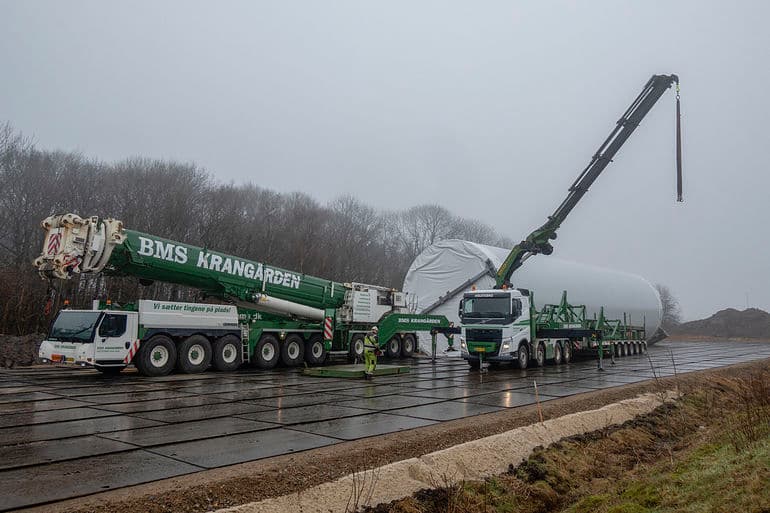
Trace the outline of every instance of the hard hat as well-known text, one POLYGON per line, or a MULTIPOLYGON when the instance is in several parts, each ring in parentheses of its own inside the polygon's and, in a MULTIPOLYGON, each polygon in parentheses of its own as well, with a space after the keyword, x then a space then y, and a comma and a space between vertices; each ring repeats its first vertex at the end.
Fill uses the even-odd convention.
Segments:
POLYGON ((372 327, 371 331, 376 334, 377 332, 378 334, 378 328, 379 327, 376 326, 372 327))

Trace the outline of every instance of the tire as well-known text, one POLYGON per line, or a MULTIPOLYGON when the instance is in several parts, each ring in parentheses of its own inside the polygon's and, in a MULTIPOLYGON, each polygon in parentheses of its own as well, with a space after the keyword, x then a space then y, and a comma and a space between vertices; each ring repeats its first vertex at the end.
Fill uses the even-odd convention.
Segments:
POLYGON ((518 351, 518 367, 523 370, 528 368, 529 364, 529 351, 528 346, 525 342, 519 346, 518 351))
POLYGON ((305 343, 304 359, 306 363, 311 366, 317 366, 321 365, 326 361, 327 353, 324 343, 323 336, 319 334, 313 334, 305 343))
POLYGON ((562 359, 563 363, 567 364, 572 361, 573 351, 572 342, 568 340, 565 343, 562 349, 562 359))
POLYGON ((297 334, 291 334, 286 337, 281 346, 281 362, 288 367, 294 367, 303 363, 304 359, 304 354, 305 344, 303 338, 297 334))
POLYGON ((385 349, 385 353, 388 358, 394 359, 399 357, 401 353, 401 340, 398 335, 394 335, 387 343, 385 349))
POLYGON ((212 363, 215 369, 219 371, 234 371, 242 364, 242 342, 240 338, 234 335, 227 335, 215 341, 212 350, 212 363))
POLYGON ((181 342, 177 348, 177 369, 182 372, 189 374, 200 373, 206 371, 211 364, 212 356, 212 349, 208 338, 202 335, 192 335, 181 342))
POLYGON ((155 335, 147 341, 142 344, 137 355, 135 364, 141 373, 146 376, 155 377, 168 375, 173 369, 176 363, 177 357, 177 348, 171 338, 163 335, 155 335))
POLYGON ((543 367, 545 364, 546 358, 545 344, 541 343, 537 345, 535 356, 535 360, 537 367, 543 367))
POLYGON ((122 366, 110 366, 106 367, 100 366, 95 366, 96 369, 101 373, 106 376, 115 376, 121 373, 124 368, 126 367, 122 366))
POLYGON ((254 356, 254 360, 257 367, 263 369, 271 369, 276 367, 280 358, 280 346, 277 338, 270 334, 263 334, 255 347, 254 356))
POLYGON ((553 360, 555 365, 560 365, 562 362, 562 348, 561 343, 556 343, 554 347, 554 356, 553 360))
POLYGON ((352 336, 350 343, 348 360, 352 363, 359 361, 363 361, 364 345, 364 334, 359 333, 352 336))
POLYGON ((641 344, 642 354, 646 354, 647 352, 647 344, 646 342, 642 342, 641 344))
POLYGON ((410 334, 405 334, 402 340, 401 349, 401 355, 406 358, 412 357, 416 349, 416 340, 414 335, 410 334))

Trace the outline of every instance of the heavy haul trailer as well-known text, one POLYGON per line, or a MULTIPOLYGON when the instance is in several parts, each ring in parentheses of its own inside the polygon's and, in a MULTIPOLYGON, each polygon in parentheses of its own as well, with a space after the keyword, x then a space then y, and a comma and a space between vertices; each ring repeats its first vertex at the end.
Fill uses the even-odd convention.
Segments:
MULTIPOLYGON (((109 341, 124 352, 105 359, 99 346, 111 339, 100 335, 101 325, 112 315, 112 308, 97 308, 89 312, 100 314, 97 322, 70 326, 69 339, 79 339, 73 333, 80 330, 91 335, 89 340, 68 340, 54 351, 52 344, 44 343, 41 358, 92 365, 105 372, 113 372, 133 363, 146 375, 163 375, 175 368, 188 372, 204 370, 212 361, 217 368, 227 369, 231 366, 216 363, 232 359, 232 344, 222 343, 223 337, 238 336, 236 362, 252 362, 260 368, 274 368, 281 360, 286 366, 322 364, 330 355, 345 355, 352 359, 362 356, 364 334, 374 325, 378 325, 380 344, 388 357, 411 356, 416 349, 416 332, 448 327, 449 321, 443 316, 415 314, 408 304, 407 295, 394 289, 358 283, 340 283, 125 229, 120 221, 67 214, 49 217, 41 223, 46 233, 42 253, 33 264, 45 279, 68 279, 79 274, 104 273, 108 275, 137 277, 144 283, 158 281, 183 285, 200 290, 204 295, 237 307, 238 321, 232 334, 207 333, 202 328, 187 330, 189 319, 180 317, 165 332, 151 331, 126 332, 119 341, 109 341)), ((84 315, 84 311, 62 310, 53 324, 74 325, 75 317, 84 315)), ((179 308, 207 308, 207 303, 187 303, 179 308)), ((142 315, 142 302, 136 310, 139 325, 142 315)), ((68 338, 60 332, 55 338, 68 338)), ((47 340, 54 344, 65 340, 47 340)))
POLYGON ((604 318, 603 310, 595 317, 587 318, 585 305, 569 305, 566 290, 559 304, 546 304, 538 311, 535 306, 533 291, 510 288, 472 291, 465 294, 461 301, 459 315, 462 320, 460 341, 461 355, 474 368, 479 368, 484 361, 491 363, 516 362, 521 369, 527 369, 532 361, 538 366, 543 366, 549 360, 556 364, 569 363, 576 354, 598 354, 602 351, 602 356, 636 354, 646 350, 646 333, 644 325, 633 325, 626 320, 609 320, 604 318))
POLYGON ((675 75, 652 75, 639 94, 617 122, 615 127, 594 154, 590 162, 570 187, 566 198, 548 218, 546 222, 513 248, 497 271, 495 289, 466 293, 460 303, 461 333, 461 355, 473 366, 479 366, 482 361, 505 361, 516 360, 521 368, 526 368, 531 360, 542 366, 548 358, 557 363, 570 360, 574 350, 588 351, 595 350, 603 357, 610 341, 613 349, 622 355, 643 348, 639 345, 646 337, 644 326, 634 326, 604 319, 603 308, 592 321, 586 319, 584 308, 570 306, 564 293, 561 305, 548 305, 539 312, 535 309, 532 291, 513 288, 510 280, 512 275, 530 257, 540 253, 550 255, 553 251, 551 240, 556 239, 558 229, 644 118, 668 88, 676 83, 677 121, 677 200, 682 202, 681 151, 679 88, 679 78, 675 75))

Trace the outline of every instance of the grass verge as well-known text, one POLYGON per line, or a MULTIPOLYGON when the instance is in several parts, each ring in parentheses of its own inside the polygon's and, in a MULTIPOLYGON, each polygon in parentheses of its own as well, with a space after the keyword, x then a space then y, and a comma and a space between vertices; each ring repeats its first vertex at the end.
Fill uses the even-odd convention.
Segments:
POLYGON ((364 510, 368 513, 539 513, 554 512, 577 513, 611 513, 726 512, 770 513, 770 372, 765 368, 737 377, 715 376, 698 383, 682 384, 680 399, 623 425, 563 440, 547 448, 539 448, 526 461, 512 463, 508 473, 479 482, 468 482, 452 485, 438 482, 435 488, 421 491, 411 497, 364 510))

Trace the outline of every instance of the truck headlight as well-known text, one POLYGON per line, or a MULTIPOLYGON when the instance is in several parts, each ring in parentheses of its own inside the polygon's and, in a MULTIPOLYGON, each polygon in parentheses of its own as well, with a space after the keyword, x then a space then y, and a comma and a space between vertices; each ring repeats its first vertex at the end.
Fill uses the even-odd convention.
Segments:
POLYGON ((465 339, 462 337, 460 337, 460 343, 461 349, 467 349, 467 345, 465 339))
POLYGON ((509 351, 510 349, 510 341, 505 341, 502 343, 501 350, 502 351, 509 351))

